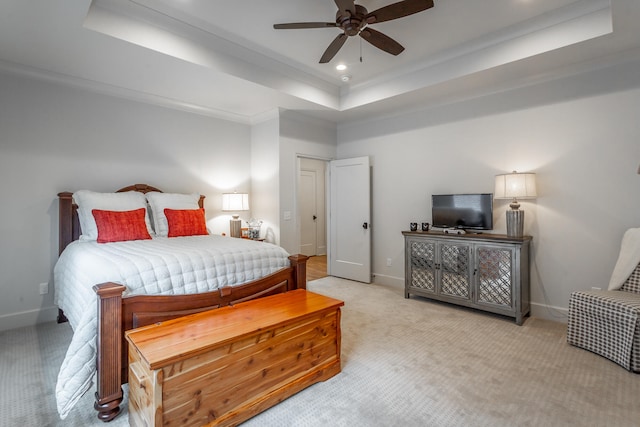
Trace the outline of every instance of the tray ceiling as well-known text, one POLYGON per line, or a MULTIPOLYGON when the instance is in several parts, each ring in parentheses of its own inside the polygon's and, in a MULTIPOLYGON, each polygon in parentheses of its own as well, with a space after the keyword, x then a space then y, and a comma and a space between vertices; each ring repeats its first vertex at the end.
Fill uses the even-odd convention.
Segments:
MULTIPOLYGON (((333 0, 259 0, 229 1, 187 0, 63 0, 48 2, 9 0, 1 7, 7 11, 0 19, 0 59, 4 69, 26 71, 120 95, 241 121, 250 121, 275 108, 293 109, 337 122, 369 119, 375 116, 457 100, 564 74, 640 56, 640 30, 635 30, 640 13, 640 2, 629 0, 435 0, 435 7, 417 14, 371 26, 400 42, 406 49, 396 58, 352 36, 329 64, 318 64, 320 56, 340 30, 334 28, 291 30, 273 30, 273 23, 334 20, 337 8, 333 0), (339 62, 349 67, 344 72, 334 69, 339 62)), ((393 1, 363 0, 359 3, 372 11, 393 1)))

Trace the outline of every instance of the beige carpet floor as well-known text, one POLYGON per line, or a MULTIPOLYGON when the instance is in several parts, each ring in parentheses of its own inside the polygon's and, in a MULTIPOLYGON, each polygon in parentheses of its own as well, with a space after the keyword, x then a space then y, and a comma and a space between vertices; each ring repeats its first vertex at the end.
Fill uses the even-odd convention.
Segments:
MULTIPOLYGON (((328 277, 309 283, 309 290, 345 300, 342 316, 342 372, 328 381, 314 385, 248 421, 243 426, 538 426, 640 426, 640 376, 628 372, 606 359, 566 344, 565 325, 528 317, 522 327, 505 318, 417 298, 405 299, 401 289, 359 283, 328 277)), ((98 426, 104 424, 96 419, 92 408, 93 392, 87 393, 65 421, 59 420, 55 408, 54 390, 57 373, 71 336, 70 326, 49 323, 0 333, 0 426, 98 426)), ((108 426, 127 426, 127 409, 108 426)))

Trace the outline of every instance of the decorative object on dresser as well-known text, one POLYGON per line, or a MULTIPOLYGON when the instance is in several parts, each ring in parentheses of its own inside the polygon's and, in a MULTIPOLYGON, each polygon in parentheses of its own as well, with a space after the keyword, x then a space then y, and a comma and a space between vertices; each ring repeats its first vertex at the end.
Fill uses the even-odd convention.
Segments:
POLYGON ((494 198, 499 199, 511 199, 510 208, 506 213, 507 235, 511 237, 522 237, 524 233, 524 211, 519 210, 520 205, 517 199, 533 199, 537 197, 535 173, 519 173, 514 171, 509 174, 503 174, 495 176, 495 183, 494 198))
POLYGON ((260 231, 263 221, 253 218, 251 218, 248 222, 247 220, 248 226, 248 238, 255 240, 260 239, 260 231))
POLYGON ((405 297, 409 298, 411 294, 486 311, 515 318, 517 324, 522 325, 524 317, 530 312, 529 295, 529 248, 531 237, 525 236, 518 238, 495 234, 448 234, 441 232, 420 232, 402 231, 405 238, 405 297))
POLYGON ((315 383, 328 379, 341 371, 340 360, 341 333, 340 321, 342 301, 302 290, 283 293, 132 330, 126 333, 129 344, 129 421, 131 426, 161 426, 170 425, 193 426, 225 426, 236 425, 261 412, 315 383))
MULTIPOLYGON (((248 194, 235 192, 233 193, 223 193, 222 198, 222 211, 228 211, 232 212, 247 211, 249 210, 249 205, 248 194)), ((241 232, 241 221, 239 218, 239 214, 233 213, 230 222, 230 236, 238 238, 242 237, 241 232)))
MULTIPOLYGON (((288 254, 275 245, 212 235, 185 235, 181 237, 170 237, 172 224, 169 220, 167 237, 101 244, 90 240, 77 242, 82 232, 73 192, 59 193, 59 259, 54 270, 56 302, 60 308, 59 321, 66 321, 66 315, 74 330, 72 341, 60 371, 56 391, 59 413, 63 419, 90 385, 95 371, 97 386, 95 406, 100 420, 109 421, 119 414, 123 395, 121 384, 127 383, 128 369, 127 343, 123 332, 131 329, 178 317, 306 287, 306 256, 288 254), (227 267, 216 264, 226 257, 246 266, 247 255, 265 252, 266 259, 279 261, 266 263, 256 257, 250 266, 263 265, 267 272, 260 278, 260 269, 252 273, 240 272, 241 276, 219 278, 215 271, 229 271, 227 267), (198 266, 200 273, 182 268, 198 266), (134 266, 147 266, 141 271, 134 266), (127 268, 127 275, 123 274, 122 268, 127 268), (126 280, 131 275, 131 284, 126 280)), ((127 193, 126 202, 109 209, 103 205, 100 209, 119 211, 136 209, 139 202, 134 193, 161 192, 156 188, 143 184, 137 184, 90 200, 107 201, 115 194, 127 193)), ((197 205, 199 209, 177 209, 182 213, 200 213, 204 197, 200 195, 197 205)), ((186 223, 179 228, 186 232, 186 223)), ((163 203, 166 212, 170 207, 163 203)))

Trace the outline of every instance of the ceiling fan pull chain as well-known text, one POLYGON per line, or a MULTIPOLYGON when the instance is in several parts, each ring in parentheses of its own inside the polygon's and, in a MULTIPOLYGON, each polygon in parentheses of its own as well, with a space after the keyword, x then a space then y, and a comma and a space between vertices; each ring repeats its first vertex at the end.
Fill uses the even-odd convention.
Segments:
POLYGON ((364 62, 363 61, 362 52, 362 38, 359 39, 360 49, 360 63, 364 62))

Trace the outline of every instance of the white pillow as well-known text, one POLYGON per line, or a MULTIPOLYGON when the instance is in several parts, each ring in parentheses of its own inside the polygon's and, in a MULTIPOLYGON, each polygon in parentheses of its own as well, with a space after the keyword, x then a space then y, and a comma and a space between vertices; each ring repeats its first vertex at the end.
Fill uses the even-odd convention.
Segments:
MULTIPOLYGON (((78 215, 81 228, 81 233, 80 240, 97 240, 98 234, 97 226, 91 210, 95 209, 114 211, 127 211, 142 208, 147 208, 146 200, 144 194, 136 191, 131 191, 119 193, 102 193, 85 190, 80 190, 73 193, 73 198, 78 207, 78 215)), ((145 222, 149 233, 153 235, 148 214, 145 214, 145 222)))
POLYGON ((167 219, 164 213, 165 208, 178 210, 191 209, 199 209, 200 207, 198 203, 200 198, 200 194, 178 194, 154 192, 147 192, 146 197, 151 209, 155 231, 155 235, 159 237, 167 237, 168 233, 168 224, 167 219))

